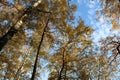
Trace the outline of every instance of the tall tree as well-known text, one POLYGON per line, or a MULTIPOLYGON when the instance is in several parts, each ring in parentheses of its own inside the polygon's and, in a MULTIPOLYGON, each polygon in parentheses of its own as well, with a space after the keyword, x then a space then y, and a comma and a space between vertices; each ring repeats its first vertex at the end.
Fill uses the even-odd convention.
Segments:
POLYGON ((1 69, 1 79, 2 77, 5 79, 18 79, 30 79, 29 75, 27 75, 32 73, 32 68, 34 63, 34 59, 36 58, 33 73, 34 78, 31 78, 32 80, 36 78, 38 78, 38 73, 39 71, 36 72, 36 76, 35 78, 35 73, 36 67, 39 67, 40 69, 40 63, 39 61, 37 62, 40 58, 43 58, 47 56, 48 51, 46 51, 46 49, 49 50, 50 45, 51 45, 54 40, 54 34, 52 34, 52 30, 56 30, 53 28, 60 29, 64 28, 64 22, 66 25, 66 21, 69 20, 69 22, 74 19, 73 15, 73 11, 75 11, 76 7, 75 5, 68 5, 68 1, 66 0, 62 1, 46 0, 41 0, 35 1, 31 0, 31 1, 26 0, 22 1, 21 0, 17 0, 12 2, 8 1, 0 3, 1 7, 0 14, 1 27, 0 28, 1 31, 0 36, 1 36, 0 40, 1 62, 2 62, 1 67, 4 69, 1 69), (23 51, 26 47, 32 49, 32 51, 30 51, 28 56, 25 59, 25 55, 23 51), (50 22, 46 24, 47 18, 48 20, 48 14, 49 14, 51 13, 50 17, 49 18, 50 22), (37 46, 39 43, 40 42, 41 49, 40 50, 37 46), (16 69, 12 69, 13 66, 16 66, 16 69), (32 61, 28 61, 31 59, 33 59, 32 61), (17 75, 17 77, 15 78, 15 75, 17 75), (31 65, 31 67, 27 66, 30 65, 31 65), (43 38, 44 36, 44 40, 42 40, 43 38), (42 34, 43 32, 44 34, 44 35, 42 34), (38 54, 41 53, 41 55, 38 54), (37 56, 36 54, 37 52, 37 56))
MULTIPOLYGON (((5 45, 6 45, 9 40, 11 40, 11 39, 18 30, 20 27, 21 26, 25 23, 23 23, 23 19, 24 19, 28 17, 29 18, 30 17, 30 13, 32 13, 33 8, 35 10, 37 8, 41 1, 39 0, 32 5, 29 3, 28 2, 24 3, 26 6, 24 9, 24 6, 18 1, 13 2, 18 4, 13 5, 15 4, 7 2, 6 3, 5 5, 4 3, 6 2, 1 2, 2 6, 3 4, 2 9, 3 8, 5 7, 5 9, 3 9, 0 11, 5 13, 1 13, 1 19, 4 26, 4 23, 5 25, 4 20, 8 23, 8 27, 11 28, 7 31, 9 32, 4 33, 2 37, 0 37, 0 45, 1 43, 0 48, 0 52, 5 45), (17 20, 16 18, 16 22, 14 18, 13 20, 12 17, 18 18, 17 20), (8 10, 10 8, 11 9, 12 8, 12 12, 8 10), (27 6, 26 4, 28 3, 30 6, 27 6), (18 12, 22 11, 22 13, 20 13, 18 12), (6 17, 7 14, 8 17, 6 17), (19 9, 20 6, 20 11, 19 9), (11 5, 12 7, 10 7, 11 5), (19 6, 16 6, 17 5, 19 6), (9 11, 6 11, 7 10, 9 11), (10 25, 11 24, 13 25, 10 25), (7 6, 7 8, 6 7, 7 6)), ((45 13, 49 13, 50 12, 39 10, 41 9, 37 9, 37 11, 45 13)), ((2 28, 2 25, 1 26, 2 28)))
MULTIPOLYGON (((67 26, 66 24, 66 28, 63 31, 56 34, 61 35, 60 41, 58 36, 58 38, 59 42, 56 42, 56 45, 58 45, 58 49, 53 53, 55 54, 51 54, 51 57, 49 61, 50 61, 50 76, 49 78, 50 80, 55 79, 61 80, 62 79, 72 79, 70 78, 77 79, 82 79, 82 75, 80 78, 79 76, 81 75, 77 75, 77 72, 79 72, 75 70, 77 67, 80 68, 78 65, 80 60, 84 59, 83 57, 88 54, 86 52, 84 55, 85 50, 87 50, 89 46, 90 48, 91 43, 90 39, 90 35, 92 32, 92 28, 88 27, 85 26, 83 21, 80 21, 78 26, 75 28, 71 27, 73 26, 67 26), (77 77, 74 77, 75 76, 77 77)), ((90 77, 86 74, 90 74, 88 73, 84 73, 87 75, 83 78, 86 79, 90 77)), ((53 49, 55 49, 54 47, 53 49)))

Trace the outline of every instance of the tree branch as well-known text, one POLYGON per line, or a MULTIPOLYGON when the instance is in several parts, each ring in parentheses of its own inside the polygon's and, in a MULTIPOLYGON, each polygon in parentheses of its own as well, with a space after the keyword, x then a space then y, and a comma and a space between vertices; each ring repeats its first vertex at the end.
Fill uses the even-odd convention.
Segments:
POLYGON ((61 76, 65 65, 65 53, 64 55, 65 49, 63 47, 63 51, 62 60, 63 60, 62 67, 58 76, 58 80, 61 80, 61 76))
POLYGON ((120 43, 119 42, 113 41, 111 42, 119 44, 118 45, 116 48, 118 52, 117 53, 114 58, 113 58, 109 64, 110 65, 116 58, 119 53, 120 55, 120 49, 119 51, 120 43))

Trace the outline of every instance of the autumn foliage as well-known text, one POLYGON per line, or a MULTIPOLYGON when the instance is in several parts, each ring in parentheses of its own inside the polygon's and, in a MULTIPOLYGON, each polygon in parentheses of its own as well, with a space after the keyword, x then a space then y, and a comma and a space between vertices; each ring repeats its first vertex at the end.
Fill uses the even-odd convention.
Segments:
MULTIPOLYGON (((76 21, 74 13, 77 9, 77 5, 71 3, 71 0, 12 0, 14 1, 8 0, 1 0, 0 3, 0 80, 40 80, 43 74, 49 76, 45 78, 47 78, 50 80, 112 80, 110 76, 114 76, 118 68, 118 61, 119 49, 117 48, 120 43, 117 41, 115 41, 111 38, 116 38, 116 36, 107 38, 98 43, 102 44, 99 46, 95 46, 95 44, 92 40, 92 34, 95 30, 91 27, 85 25, 84 21, 80 18, 76 21)), ((106 0, 101 0, 101 4, 106 6, 100 12, 101 14, 105 14, 106 17, 110 17, 113 25, 114 29, 119 29, 119 23, 116 19, 119 15, 119 5, 117 0, 106 0), (115 14, 113 9, 118 10, 115 14)))

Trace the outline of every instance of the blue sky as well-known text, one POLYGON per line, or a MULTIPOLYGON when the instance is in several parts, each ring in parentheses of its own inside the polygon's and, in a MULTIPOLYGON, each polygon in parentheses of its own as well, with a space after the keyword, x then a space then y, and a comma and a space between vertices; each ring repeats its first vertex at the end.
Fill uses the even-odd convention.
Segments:
MULTIPOLYGON (((97 21, 96 18, 96 10, 100 9, 99 3, 98 0, 96 4, 95 2, 88 0, 71 0, 71 2, 69 2, 77 5, 77 11, 73 14, 75 14, 77 20, 79 17, 79 16, 85 21, 85 25, 90 26, 95 30, 92 35, 92 38, 95 43, 99 43, 97 42, 102 38, 104 38, 108 36, 108 35, 112 35, 111 32, 112 25, 110 23, 106 22, 105 23, 104 17, 101 16, 97 21)), ((47 73, 46 71, 45 73, 47 73)), ((44 77, 43 79, 45 79, 44 77)))
POLYGON ((95 43, 96 43, 101 39, 103 39, 107 37, 108 36, 112 36, 113 34, 117 34, 118 32, 119 31, 114 31, 110 30, 112 29, 112 26, 109 19, 102 16, 96 20, 96 11, 102 9, 100 7, 99 0, 95 0, 97 1, 95 2, 91 0, 71 0, 73 4, 74 2, 77 6, 77 11, 75 13, 76 18, 79 16, 84 20, 86 25, 90 26, 95 30, 92 35, 92 38, 95 43))
MULTIPOLYGON (((102 16, 96 20, 96 11, 101 9, 100 7, 99 0, 95 0, 98 2, 95 2, 91 0, 92 1, 88 0, 71 0, 71 4, 72 3, 77 5, 77 11, 75 13, 76 19, 80 17, 79 16, 84 20, 86 25, 90 26, 95 30, 92 35, 92 38, 95 43, 95 45, 98 44, 98 41, 107 37, 107 36, 111 36, 118 33, 120 31, 114 31, 110 30, 112 29, 112 26, 109 19, 107 18, 105 18, 102 16)), ((45 73, 47 73, 46 71, 45 73)))
MULTIPOLYGON (((104 17, 101 16, 96 22, 96 10, 100 9, 99 2, 99 0, 95 0, 93 1, 91 0, 71 0, 71 2, 69 2, 77 5, 77 11, 75 13, 76 19, 80 17, 79 16, 84 20, 86 25, 91 26, 95 30, 92 35, 93 41, 96 42, 100 40, 102 38, 104 38, 109 35, 113 35, 113 33, 116 33, 117 35, 118 31, 111 32, 112 25, 111 24, 106 22, 104 18, 104 17), (96 1, 97 2, 93 2, 95 1, 96 1)), ((15 0, 8 0, 6 1, 12 2, 15 0)))
MULTIPOLYGON (((100 9, 99 2, 100 1, 96 0, 97 2, 96 4, 95 2, 88 0, 71 0, 71 4, 72 3, 77 5, 77 11, 75 13, 76 18, 80 17, 79 16, 84 20, 86 25, 91 26, 93 28, 94 28, 95 31, 93 32, 92 37, 93 41, 97 43, 101 38, 104 38, 108 36, 109 35, 113 35, 113 33, 117 34, 119 32, 115 31, 113 32, 111 31, 112 25, 108 22, 106 22, 104 17, 102 15, 97 21, 96 18, 96 10, 100 9)), ((40 72, 42 73, 41 76, 41 80, 47 80, 47 79, 49 72, 43 67, 40 72)), ((12 2, 15 0, 9 0, 8 1, 12 2)))

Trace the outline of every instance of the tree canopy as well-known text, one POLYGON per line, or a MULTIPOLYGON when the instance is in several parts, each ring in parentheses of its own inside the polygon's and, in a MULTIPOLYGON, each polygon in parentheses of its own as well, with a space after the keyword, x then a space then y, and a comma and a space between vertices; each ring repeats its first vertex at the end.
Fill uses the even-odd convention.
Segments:
MULTIPOLYGON (((42 79, 42 75, 48 75, 48 80, 67 80, 71 79, 82 80, 112 80, 117 74, 117 70, 119 73, 119 57, 120 49, 119 51, 120 44, 119 39, 120 41, 119 35, 107 36, 107 38, 103 39, 96 43, 93 42, 92 35, 95 30, 92 26, 87 26, 84 21, 80 16, 77 21, 74 13, 78 10, 77 4, 73 4, 71 0, 0 0, 0 80, 38 80, 42 79), (97 43, 101 44, 96 46, 97 43)), ((113 27, 119 30, 119 20, 120 4, 119 0, 101 0, 101 9, 96 12, 100 14, 99 17, 103 15, 111 20, 113 27)))

